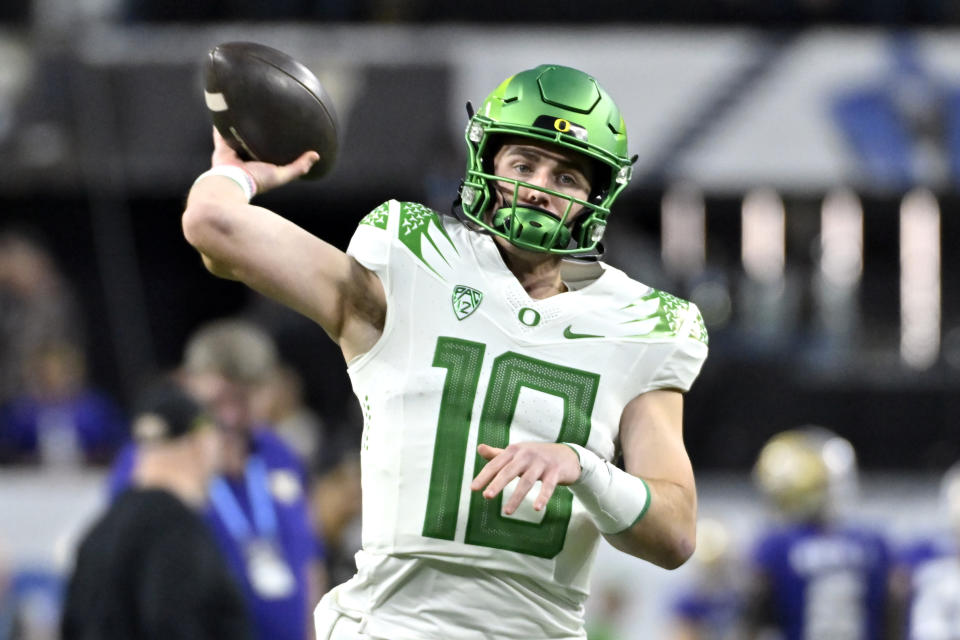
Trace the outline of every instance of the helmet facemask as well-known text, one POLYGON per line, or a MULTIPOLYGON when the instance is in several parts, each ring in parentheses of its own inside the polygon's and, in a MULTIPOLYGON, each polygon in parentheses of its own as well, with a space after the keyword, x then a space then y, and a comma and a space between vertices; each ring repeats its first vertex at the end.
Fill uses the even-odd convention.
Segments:
POLYGON ((583 254, 595 251, 604 232, 612 203, 631 178, 631 161, 626 154, 626 131, 616 105, 590 76, 566 67, 544 65, 513 76, 503 83, 486 99, 479 112, 470 118, 465 135, 468 151, 467 174, 461 189, 461 204, 465 216, 478 226, 526 250, 556 254, 583 254), (585 200, 516 179, 494 175, 491 162, 504 135, 549 143, 565 150, 572 150, 588 158, 595 167, 590 196, 585 200), (518 203, 519 188, 535 190, 566 202, 560 220, 545 211, 518 203), (513 196, 505 195, 497 209, 498 182, 513 186, 513 196), (569 224, 574 215, 577 222, 569 224))

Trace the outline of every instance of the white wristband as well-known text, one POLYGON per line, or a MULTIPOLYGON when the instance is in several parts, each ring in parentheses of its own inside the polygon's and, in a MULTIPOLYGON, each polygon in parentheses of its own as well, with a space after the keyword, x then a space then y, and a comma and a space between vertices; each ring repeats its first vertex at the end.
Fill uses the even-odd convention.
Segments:
POLYGON ((256 195, 257 187, 255 180, 249 173, 242 168, 234 165, 217 165, 199 175, 194 182, 194 185, 201 180, 207 177, 214 176, 219 176, 227 178, 235 182, 243 191, 248 203, 256 195))
POLYGON ((590 515, 601 532, 607 534, 614 534, 624 532, 638 522, 648 510, 651 499, 649 488, 643 480, 620 469, 580 445, 564 443, 576 452, 580 460, 581 472, 580 478, 569 487, 590 515))

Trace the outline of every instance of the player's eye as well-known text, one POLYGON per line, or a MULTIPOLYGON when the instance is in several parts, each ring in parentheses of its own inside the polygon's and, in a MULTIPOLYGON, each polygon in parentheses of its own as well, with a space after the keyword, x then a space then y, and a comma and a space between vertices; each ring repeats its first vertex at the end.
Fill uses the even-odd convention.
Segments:
POLYGON ((557 184, 563 187, 582 188, 587 188, 585 178, 575 173, 562 173, 556 176, 557 184))

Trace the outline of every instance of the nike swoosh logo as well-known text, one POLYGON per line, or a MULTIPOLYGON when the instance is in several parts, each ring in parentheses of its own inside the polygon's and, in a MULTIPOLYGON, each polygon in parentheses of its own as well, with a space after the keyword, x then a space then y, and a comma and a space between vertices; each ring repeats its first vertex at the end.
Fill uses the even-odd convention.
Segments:
POLYGON ((571 330, 572 325, 568 325, 563 332, 563 336, 568 339, 591 338, 599 338, 604 336, 590 334, 576 333, 571 330))

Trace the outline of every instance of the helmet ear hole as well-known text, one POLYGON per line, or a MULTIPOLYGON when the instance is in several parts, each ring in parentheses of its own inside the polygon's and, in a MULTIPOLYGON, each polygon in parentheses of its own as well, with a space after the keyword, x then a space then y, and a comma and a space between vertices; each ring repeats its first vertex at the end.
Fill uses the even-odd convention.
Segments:
POLYGON ((611 181, 612 173, 611 167, 599 162, 593 162, 593 172, 592 191, 589 197, 589 201, 594 204, 601 205, 609 192, 609 186, 611 181))

